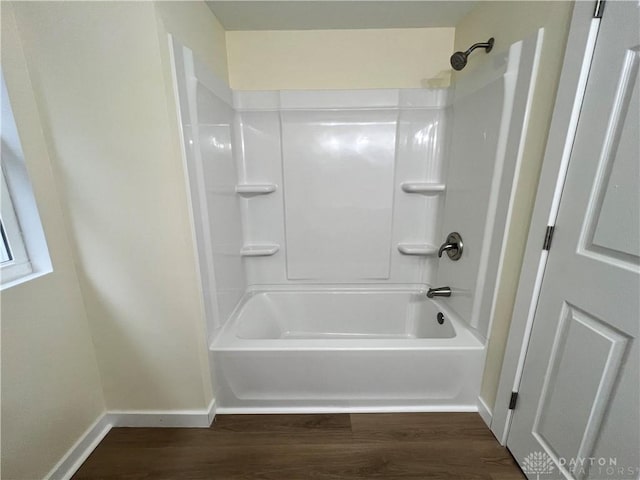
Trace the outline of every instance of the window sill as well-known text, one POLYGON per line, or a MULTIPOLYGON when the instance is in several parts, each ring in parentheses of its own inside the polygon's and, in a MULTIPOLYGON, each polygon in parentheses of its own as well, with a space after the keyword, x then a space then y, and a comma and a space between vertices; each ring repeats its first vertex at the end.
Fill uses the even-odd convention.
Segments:
POLYGON ((43 271, 38 271, 32 272, 26 275, 16 278, 6 282, 2 282, 0 286, 0 291, 4 291, 8 289, 24 283, 26 283, 53 272, 53 270, 45 270, 43 271))

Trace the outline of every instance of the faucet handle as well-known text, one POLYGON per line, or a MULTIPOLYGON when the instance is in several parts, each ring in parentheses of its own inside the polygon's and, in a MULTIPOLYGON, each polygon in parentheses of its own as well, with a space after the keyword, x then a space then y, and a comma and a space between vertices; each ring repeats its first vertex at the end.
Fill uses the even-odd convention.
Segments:
POLYGON ((438 257, 442 257, 442 253, 446 251, 448 256, 451 260, 456 261, 461 257, 463 250, 463 242, 461 237, 458 232, 453 232, 448 235, 445 243, 441 245, 438 251, 438 257))
POLYGON ((443 253, 446 251, 451 251, 449 250, 457 249, 457 245, 452 243, 445 243, 440 246, 440 247, 438 251, 438 257, 441 258, 443 253))

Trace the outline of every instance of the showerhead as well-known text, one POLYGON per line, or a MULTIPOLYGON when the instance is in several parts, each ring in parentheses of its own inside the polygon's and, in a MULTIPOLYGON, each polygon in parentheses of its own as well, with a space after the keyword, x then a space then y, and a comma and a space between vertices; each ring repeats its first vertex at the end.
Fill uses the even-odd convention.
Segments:
POLYGON ((486 42, 477 43, 473 45, 465 52, 460 51, 456 52, 451 56, 450 61, 452 68, 458 71, 462 70, 466 66, 468 55, 472 52, 477 48, 484 48, 486 53, 488 53, 492 50, 494 43, 494 38, 492 37, 486 42))
POLYGON ((458 71, 462 70, 467 64, 467 56, 464 52, 458 51, 453 54, 450 59, 451 66, 458 71))

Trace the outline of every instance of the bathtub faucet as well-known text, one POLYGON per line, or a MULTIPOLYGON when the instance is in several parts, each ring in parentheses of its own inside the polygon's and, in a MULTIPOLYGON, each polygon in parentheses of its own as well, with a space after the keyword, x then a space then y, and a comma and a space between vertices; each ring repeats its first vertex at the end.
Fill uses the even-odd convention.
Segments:
POLYGON ((428 298, 439 297, 450 297, 452 292, 450 287, 446 286, 443 287, 431 288, 428 289, 427 294, 426 294, 428 298))

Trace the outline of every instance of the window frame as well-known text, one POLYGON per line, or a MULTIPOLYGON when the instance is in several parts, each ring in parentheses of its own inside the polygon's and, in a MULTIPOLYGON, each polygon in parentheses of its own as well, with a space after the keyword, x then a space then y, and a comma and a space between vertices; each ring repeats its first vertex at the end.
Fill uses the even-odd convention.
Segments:
POLYGON ((0 169, 0 216, 5 236, 1 238, 3 251, 7 251, 12 256, 10 260, 0 261, 0 291, 16 286, 52 272, 53 268, 42 223, 24 156, 21 139, 17 127, 4 75, 0 68, 1 90, 0 169))
POLYGON ((33 273, 33 269, 23 237, 22 232, 6 177, 5 170, 10 162, 5 162, 3 157, 0 191, 1 189, 1 209, 0 220, 2 224, 3 241, 7 248, 10 259, 0 263, 0 272, 1 282, 3 286, 7 283, 29 275, 33 273))

